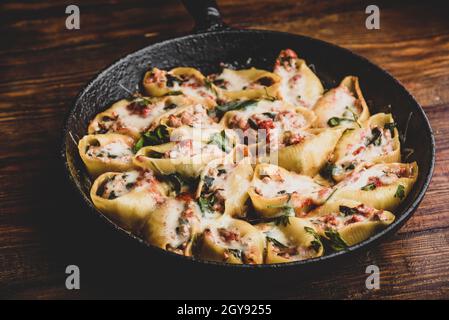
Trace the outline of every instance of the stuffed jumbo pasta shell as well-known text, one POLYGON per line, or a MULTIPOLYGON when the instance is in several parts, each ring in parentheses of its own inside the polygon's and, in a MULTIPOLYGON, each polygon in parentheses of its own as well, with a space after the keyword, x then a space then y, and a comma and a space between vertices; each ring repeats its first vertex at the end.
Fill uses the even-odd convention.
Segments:
POLYGON ((314 181, 311 177, 294 173, 280 167, 269 164, 258 164, 255 169, 254 175, 248 193, 251 199, 253 206, 260 216, 264 218, 269 218, 278 217, 286 214, 286 210, 297 216, 303 216, 315 206, 319 205, 325 202, 332 193, 332 188, 323 186, 314 181))
POLYGON ((231 218, 226 214, 217 219, 210 220, 207 226, 204 230, 202 234, 196 241, 193 249, 196 257, 206 260, 222 262, 234 264, 259 264, 263 263, 263 258, 265 243, 264 235, 252 225, 245 221, 231 218))
POLYGON ((109 172, 101 175, 94 181, 90 194, 92 200, 96 208, 101 212, 117 223, 123 228, 134 233, 139 232, 149 214, 165 201, 169 189, 168 185, 157 180, 151 171, 142 171, 135 170, 131 171, 118 173, 109 172))
POLYGON ((313 225, 309 220, 293 217, 287 217, 279 221, 268 223, 260 224, 256 226, 266 236, 266 250, 265 263, 269 264, 278 263, 284 263, 308 259, 318 257, 323 255, 323 246, 318 235, 315 230, 313 225))
MULTIPOLYGON (((242 147, 242 157, 234 158, 232 153, 224 159, 215 160, 209 163, 202 172, 196 195, 201 207, 202 211, 212 212, 217 211, 221 214, 232 216, 245 217, 247 208, 246 203, 248 196, 248 192, 253 174, 253 168, 251 164, 251 159, 248 155, 248 151, 242 147)), ((233 153, 238 152, 239 146, 237 146, 233 153)))
POLYGON ((295 106, 299 106, 311 109, 322 95, 324 91, 322 84, 318 78, 307 65, 305 61, 298 58, 297 54, 292 49, 287 49, 280 52, 279 56, 276 61, 274 69, 274 73, 281 77, 280 81, 279 94, 283 100, 295 106))
POLYGON ((133 159, 134 164, 139 167, 153 170, 159 174, 166 175, 174 173, 178 173, 187 177, 198 177, 205 166, 211 161, 215 159, 224 158, 228 152, 232 151, 232 146, 224 146, 228 138, 223 136, 219 132, 221 138, 217 138, 217 141, 206 143, 189 139, 155 146, 149 146, 142 148, 138 151, 133 159))
POLYGON ((334 151, 333 161, 323 168, 323 174, 335 181, 340 181, 348 175, 362 162, 382 163, 401 162, 399 134, 396 128, 392 115, 390 114, 379 113, 371 117, 363 124, 362 128, 347 129, 339 141, 334 151))
POLYGON ((216 75, 211 75, 208 77, 211 82, 217 89, 220 99, 225 101, 255 99, 260 99, 265 98, 272 99, 278 97, 278 93, 280 81, 280 77, 273 73, 267 71, 254 68, 239 70, 233 70, 224 68, 221 74, 216 75))
POLYGON ((317 116, 317 118, 314 126, 319 128, 328 127, 335 127, 339 126, 348 127, 355 127, 359 126, 359 122, 363 122, 369 118, 369 110, 361 91, 358 78, 353 76, 347 76, 342 81, 339 86, 328 91, 318 100, 313 108, 313 110, 317 116))
POLYGON ((418 167, 415 161, 412 163, 385 163, 372 165, 367 163, 361 165, 355 169, 353 173, 334 186, 336 190, 331 199, 350 199, 361 202, 376 209, 393 211, 399 205, 401 201, 407 197, 417 179, 418 173, 418 167))
POLYGON ((108 134, 86 135, 79 141, 78 146, 80 156, 87 168, 90 175, 95 177, 105 172, 116 171, 126 171, 133 168, 132 158, 134 154, 132 150, 134 143, 133 138, 124 135, 112 133, 108 134))
MULTIPOLYGON (((270 154, 270 162, 277 161, 278 165, 284 168, 304 175, 315 176, 327 161, 327 159, 334 149, 344 130, 343 128, 329 128, 327 129, 320 129, 310 130, 300 135, 298 139, 294 139, 287 143, 281 144, 278 150, 270 154)), ((284 137, 284 141, 288 141, 284 137)))
POLYGON ((165 113, 155 121, 148 131, 154 130, 161 125, 165 126, 172 141, 177 140, 192 139, 196 140, 207 141, 210 139, 211 135, 222 130, 223 126, 217 123, 213 118, 208 115, 208 109, 204 106, 200 104, 191 104, 193 105, 176 108, 165 113))
POLYGON ((181 255, 192 256, 192 244, 195 237, 201 230, 201 214, 197 204, 191 196, 181 195, 176 198, 169 198, 155 210, 149 214, 145 224, 142 230, 142 237, 149 243, 165 250, 171 251, 181 255))
POLYGON ((285 131, 299 134, 311 126, 315 119, 315 116, 313 112, 304 108, 296 107, 279 100, 259 100, 240 109, 226 112, 220 122, 222 126, 238 131, 242 137, 247 137, 248 144, 263 143, 266 141, 275 143, 284 143, 283 139, 285 131), (264 134, 258 140, 258 133, 264 134))
POLYGON ((188 104, 192 101, 184 97, 175 97, 153 98, 140 97, 130 101, 125 99, 115 103, 109 108, 103 112, 99 113, 91 122, 88 128, 88 134, 119 133, 131 136, 137 140, 140 136, 140 133, 146 131, 153 121, 162 114, 174 107, 188 104))
POLYGON ((332 247, 337 250, 344 249, 345 247, 354 245, 363 241, 374 235, 379 230, 386 227, 394 221, 395 217, 391 212, 373 208, 357 201, 345 199, 339 199, 334 201, 329 201, 308 214, 307 217, 314 226, 320 236, 327 238, 330 242, 332 247))
POLYGON ((176 95, 183 94, 187 96, 192 97, 200 101, 209 107, 216 105, 216 89, 214 85, 209 82, 201 72, 196 69, 187 67, 178 67, 167 71, 154 68, 146 73, 143 80, 143 87, 148 95, 158 97, 170 95, 176 95))

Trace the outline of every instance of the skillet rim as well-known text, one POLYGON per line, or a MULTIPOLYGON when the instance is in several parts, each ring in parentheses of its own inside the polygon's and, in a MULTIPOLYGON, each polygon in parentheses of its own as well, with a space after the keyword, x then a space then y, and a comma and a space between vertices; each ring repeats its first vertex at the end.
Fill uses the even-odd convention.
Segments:
POLYGON ((71 104, 71 108, 66 113, 62 130, 61 159, 63 161, 64 175, 70 182, 69 184, 76 190, 78 195, 96 215, 107 221, 109 226, 119 231, 122 235, 127 236, 153 251, 162 255, 166 254, 181 261, 198 263, 202 266, 208 266, 221 268, 226 267, 234 270, 271 269, 281 268, 290 270, 294 268, 308 267, 345 257, 349 257, 362 250, 367 250, 391 236, 409 220, 420 204, 429 186, 434 172, 436 151, 434 134, 427 116, 423 108, 412 94, 406 89, 404 85, 387 71, 373 63, 368 59, 345 48, 325 41, 307 36, 278 31, 251 29, 229 29, 213 31, 208 30, 201 32, 178 37, 151 44, 147 46, 122 57, 106 67, 89 80, 77 95, 71 104), (72 174, 67 156, 67 141, 73 141, 68 126, 71 118, 76 118, 75 110, 81 99, 88 90, 93 87, 95 81, 101 78, 123 62, 146 50, 153 49, 175 42, 179 43, 194 38, 225 34, 234 34, 238 35, 243 33, 280 35, 292 38, 299 38, 338 50, 359 60, 363 63, 375 69, 391 79, 415 104, 425 123, 425 133, 430 139, 430 158, 429 169, 424 179, 422 188, 418 193, 415 200, 402 210, 402 214, 391 225, 367 239, 357 244, 340 251, 335 252, 315 258, 284 263, 251 265, 247 264, 232 264, 205 260, 179 255, 147 243, 143 239, 124 229, 96 209, 87 194, 82 191, 80 184, 72 174))

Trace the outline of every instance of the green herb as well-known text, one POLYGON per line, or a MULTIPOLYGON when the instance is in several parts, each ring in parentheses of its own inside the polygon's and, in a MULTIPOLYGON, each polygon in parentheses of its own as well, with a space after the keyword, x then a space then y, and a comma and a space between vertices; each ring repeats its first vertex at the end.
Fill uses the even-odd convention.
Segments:
POLYGON ((182 81, 181 80, 174 76, 168 73, 166 75, 166 86, 169 87, 173 87, 174 85, 174 83, 178 83, 182 81))
POLYGON ((134 146, 133 148, 133 152, 136 153, 144 146, 145 140, 143 136, 141 136, 134 146))
POLYGON ((116 196, 115 191, 111 191, 111 193, 110 193, 108 198, 109 200, 113 200, 113 199, 117 198, 117 194, 116 196))
POLYGON ((376 189, 376 184, 374 183, 370 183, 366 185, 362 187, 361 186, 361 190, 366 191, 368 191, 376 189))
POLYGON ((145 143, 147 145, 157 145, 169 142, 170 140, 170 136, 167 127, 164 125, 160 125, 153 130, 154 131, 144 133, 145 143))
POLYGON ((314 238, 313 242, 312 240, 311 242, 311 246, 314 251, 317 252, 321 249, 322 245, 321 241, 319 236, 313 228, 309 227, 304 227, 304 229, 307 233, 311 234, 314 238))
POLYGON ((232 142, 227 138, 226 133, 223 129, 220 133, 216 133, 212 135, 210 140, 209 143, 210 144, 214 144, 218 146, 221 150, 225 152, 229 152, 232 148, 232 142))
POLYGON ((216 90, 213 86, 211 81, 206 78, 204 80, 204 85, 208 90, 212 91, 215 96, 218 96, 218 94, 216 90))
POLYGON ((242 100, 235 100, 237 101, 233 101, 220 105, 216 106, 216 110, 219 115, 223 115, 225 113, 229 111, 236 110, 240 110, 256 104, 258 102, 255 100, 246 100, 240 101, 242 100))
POLYGON ((327 123, 330 127, 335 127, 341 124, 341 122, 356 122, 355 120, 347 118, 333 117, 329 119, 327 123))
POLYGON ((289 221, 290 215, 286 214, 283 215, 275 218, 274 217, 274 222, 276 226, 277 226, 281 225, 285 227, 286 226, 290 224, 290 219, 289 221))
POLYGON ((395 133, 394 128, 396 128, 396 123, 394 122, 390 122, 392 123, 386 123, 384 126, 384 128, 389 130, 391 134, 392 139, 393 138, 395 137, 395 133))
POLYGON ((266 112, 262 113, 262 114, 274 120, 276 117, 277 113, 273 112, 266 112))
POLYGON ((212 214, 214 210, 212 208, 215 203, 216 200, 214 195, 211 195, 206 197, 204 196, 200 196, 199 200, 198 198, 198 202, 201 212, 203 213, 203 217, 206 214, 212 214))
POLYGON ((160 159, 164 157, 164 153, 158 152, 154 150, 150 150, 146 155, 148 157, 156 159, 160 159))
POLYGON ((355 169, 355 164, 353 163, 349 164, 345 169, 347 171, 355 169))
POLYGON ((400 184, 401 185, 398 185, 396 192, 394 196, 394 197, 399 198, 402 200, 405 196, 405 190, 404 186, 400 184))
POLYGON ((372 134, 371 138, 368 141, 366 145, 367 146, 369 146, 371 144, 376 145, 374 146, 379 146, 381 143, 382 132, 376 127, 372 129, 372 134))
POLYGON ((234 249, 228 248, 227 251, 232 254, 232 255, 240 260, 242 260, 243 253, 242 250, 236 249, 234 249))
POLYGON ((164 110, 171 110, 177 108, 177 105, 174 103, 168 103, 164 106, 164 110))
POLYGON ((288 248, 288 246, 287 246, 275 239, 271 237, 267 236, 266 237, 267 241, 271 242, 272 243, 276 246, 282 248, 288 248))
POLYGON ((207 191, 208 190, 209 190, 213 183, 214 179, 213 177, 209 176, 204 176, 203 181, 204 181, 204 185, 207 191))
POLYGON ((341 205, 339 206, 339 210, 344 216, 348 216, 358 214, 358 210, 356 208, 352 208, 345 206, 341 205))
POLYGON ((167 96, 173 96, 182 95, 183 93, 183 92, 179 90, 175 90, 173 91, 169 91, 164 95, 167 96))
POLYGON ((165 176, 168 181, 172 186, 176 194, 179 194, 181 191, 183 184, 184 186, 184 181, 181 177, 181 176, 175 173, 165 176))
POLYGON ((255 120, 254 120, 251 118, 250 119, 249 117, 248 122, 249 125, 252 129, 257 130, 259 129, 258 125, 255 120))
POLYGON ((331 247, 336 251, 340 251, 346 249, 348 246, 345 241, 341 238, 340 234, 336 230, 332 229, 328 229, 326 230, 325 231, 325 236, 328 238, 331 243, 331 247))
POLYGON ((338 169, 335 164, 328 162, 320 169, 320 172, 319 172, 322 177, 329 181, 334 181, 333 177, 338 169))
POLYGON ((358 120, 358 116, 353 110, 350 106, 346 106, 345 109, 350 112, 352 116, 354 121, 357 121, 358 120))
POLYGON ((135 184, 136 183, 129 182, 131 183, 127 183, 126 185, 126 189, 128 189, 128 190, 133 188, 135 184))
POLYGON ((142 147, 147 146, 157 145, 169 142, 170 140, 170 135, 166 126, 164 125, 160 125, 153 130, 154 131, 144 133, 139 139, 133 148, 134 153, 137 153, 142 147))

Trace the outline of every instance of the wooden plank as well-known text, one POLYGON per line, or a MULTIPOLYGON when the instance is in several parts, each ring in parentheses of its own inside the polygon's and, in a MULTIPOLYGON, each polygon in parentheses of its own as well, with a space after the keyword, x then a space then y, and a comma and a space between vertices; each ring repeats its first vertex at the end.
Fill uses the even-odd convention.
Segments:
MULTIPOLYGON (((82 27, 78 32, 64 29, 65 14, 63 9, 72 2, 64 1, 1 1, 0 32, 3 40, 0 49, 0 179, 0 297, 35 298, 121 297, 133 290, 132 286, 120 282, 116 288, 107 285, 107 278, 112 273, 134 272, 125 265, 137 257, 120 250, 122 243, 117 235, 108 233, 105 226, 88 218, 71 219, 82 215, 83 209, 68 190, 62 189, 61 176, 53 171, 59 164, 57 157, 62 120, 72 100, 83 85, 100 70, 121 56, 159 40, 188 33, 194 23, 178 0, 158 1, 136 0, 126 1, 88 0, 81 3, 82 27), (90 276, 80 292, 69 292, 64 287, 64 266, 79 262, 100 279, 90 276), (56 185, 61 194, 55 202, 44 201, 56 185), (101 274, 105 261, 112 267, 111 273, 101 274)), ((437 163, 432 183, 419 209, 403 228, 390 240, 336 270, 333 274, 322 276, 289 291, 277 290, 269 297, 308 298, 449 298, 448 269, 449 210, 445 202, 449 189, 449 83, 449 22, 445 9, 437 2, 423 4, 419 1, 377 1, 381 11, 381 31, 367 31, 364 26, 366 1, 342 0, 323 2, 308 0, 247 0, 219 0, 226 22, 234 26, 284 31, 312 36, 349 48, 375 62, 401 80, 425 107, 435 133, 437 145, 437 163), (381 290, 369 292, 364 286, 366 265, 374 263, 382 269, 381 290)), ((170 284, 159 293, 149 292, 147 288, 141 288, 134 294, 139 297, 169 297, 172 293, 170 284)))

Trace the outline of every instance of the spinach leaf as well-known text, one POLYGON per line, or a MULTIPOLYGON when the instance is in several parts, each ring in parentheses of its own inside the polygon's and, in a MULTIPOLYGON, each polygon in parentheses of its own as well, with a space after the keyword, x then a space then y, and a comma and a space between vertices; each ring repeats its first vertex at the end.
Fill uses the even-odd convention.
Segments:
POLYGON ((374 183, 370 183, 366 185, 362 187, 361 186, 361 190, 366 191, 368 191, 376 189, 376 184, 374 183))
POLYGON ((367 146, 371 145, 372 144, 376 146, 378 146, 381 144, 382 132, 376 127, 372 129, 372 135, 370 139, 368 141, 366 145, 367 146))
POLYGON ((333 117, 329 119, 327 123, 330 127, 335 127, 341 124, 341 122, 356 122, 355 120, 347 118, 333 117))
POLYGON ((251 119, 253 118, 248 118, 248 123, 251 128, 255 130, 258 130, 259 129, 258 125, 255 120, 251 119))
POLYGON ((275 218, 274 217, 274 222, 276 226, 277 226, 281 225, 285 227, 286 226, 290 224, 290 219, 289 221, 290 215, 286 214, 283 215, 275 218))
POLYGON ((200 196, 199 200, 198 198, 198 202, 201 212, 203 213, 203 217, 206 214, 213 214, 214 211, 213 208, 212 208, 215 203, 216 200, 214 195, 211 195, 207 196, 200 196))
POLYGON ((181 177, 181 176, 175 173, 174 173, 166 176, 166 177, 168 181, 172 186, 176 194, 179 194, 181 191, 183 184, 184 186, 184 181, 181 177))
POLYGON ((204 176, 203 180, 204 182, 205 191, 208 191, 212 185, 214 180, 214 178, 210 176, 204 176))
POLYGON ((141 136, 134 146, 133 148, 133 152, 136 153, 143 147, 144 147, 145 140, 143 136, 141 136))
POLYGON ((335 250, 336 251, 340 251, 346 249, 348 246, 345 241, 341 238, 340 234, 336 230, 332 229, 326 229, 325 232, 326 237, 328 238, 331 244, 331 248, 335 250))
POLYGON ((232 255, 240 260, 242 260, 243 253, 242 250, 229 248, 228 247, 227 251, 232 254, 232 255))
POLYGON ((276 246, 280 248, 288 248, 288 246, 280 242, 274 238, 267 236, 266 237, 267 241, 271 242, 272 243, 276 246))
POLYGON ((228 111, 239 110, 246 108, 253 105, 257 103, 257 101, 255 100, 235 100, 237 101, 232 101, 221 105, 217 105, 215 109, 217 113, 217 115, 221 116, 228 111))
POLYGON ((331 163, 332 162, 327 162, 320 170, 319 172, 322 177, 329 181, 334 181, 333 176, 336 172, 338 169, 335 164, 331 163))
POLYGON ((214 144, 218 146, 221 150, 225 152, 229 152, 232 149, 233 145, 231 141, 227 138, 226 133, 223 129, 220 133, 216 133, 212 135, 210 140, 209 143, 210 144, 214 144))
POLYGON ((402 200, 405 196, 405 188, 402 184, 398 185, 396 192, 394 196, 394 197, 399 198, 402 200))
POLYGON ((339 207, 339 211, 345 216, 348 216, 353 215, 358 213, 358 210, 355 208, 351 208, 347 206, 340 205, 339 207))
POLYGON ((316 252, 318 252, 322 246, 322 243, 319 236, 313 228, 309 227, 304 227, 304 229, 307 233, 311 234, 314 238, 314 239, 311 243, 311 245, 312 249, 316 252))

